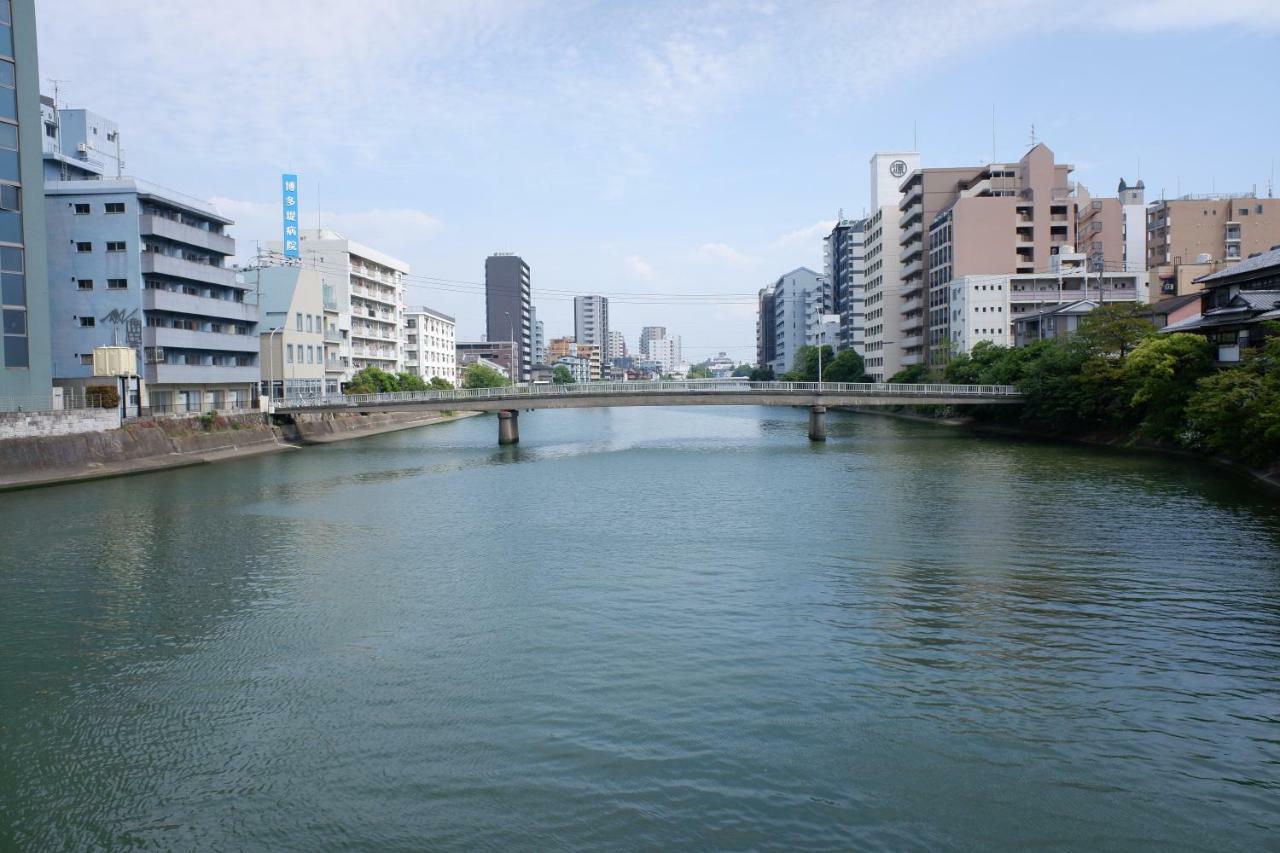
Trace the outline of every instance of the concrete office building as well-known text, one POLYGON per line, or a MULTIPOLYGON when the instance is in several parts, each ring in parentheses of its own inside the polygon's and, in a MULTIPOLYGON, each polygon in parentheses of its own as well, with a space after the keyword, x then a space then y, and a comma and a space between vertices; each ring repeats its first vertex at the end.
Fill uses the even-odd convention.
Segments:
POLYGON ((530 268, 518 255, 499 253, 487 258, 485 264, 486 331, 489 342, 513 341, 517 365, 512 378, 518 383, 529 383, 531 379, 533 341, 530 268))
MULTIPOLYGON (((346 381, 363 368, 373 366, 388 372, 398 372, 403 369, 402 332, 405 309, 405 276, 411 271, 408 263, 350 239, 331 229, 300 229, 299 242, 302 266, 314 268, 326 275, 326 281, 333 286, 332 303, 337 313, 337 333, 339 337, 336 360, 326 366, 326 384, 346 381)), ((268 251, 280 258, 282 243, 275 241, 265 245, 268 251)))
POLYGON ((865 281, 864 255, 866 219, 850 220, 842 217, 824 239, 824 257, 825 273, 832 287, 833 312, 840 316, 840 327, 836 349, 852 349, 862 355, 864 351, 864 315, 865 281))
POLYGON ((647 360, 654 362, 658 365, 662 373, 670 374, 678 370, 683 363, 681 336, 675 335, 650 340, 647 360))
POLYGON ((42 173, 39 76, 34 0, 14 0, 0 5, 0 313, 3 319, 0 352, 0 409, 47 409, 53 406, 53 395, 45 208, 42 173))
POLYGON ((1252 193, 1189 195, 1178 198, 1153 202, 1146 210, 1146 258, 1152 292, 1165 297, 1202 291, 1202 286, 1197 280, 1280 244, 1280 198, 1258 198, 1252 193))
MULTIPOLYGON (((923 284, 915 286, 910 302, 904 302, 904 286, 902 280, 902 249, 899 222, 903 217, 899 207, 903 200, 901 186, 906 176, 919 170, 920 156, 917 152, 878 152, 870 160, 871 197, 870 212, 864 230, 865 295, 864 300, 864 356, 867 373, 876 381, 885 381, 903 367, 903 309, 923 315, 923 284)), ((923 360, 918 353, 923 334, 923 321, 911 325, 906 342, 915 354, 913 364, 923 360)))
POLYGON ((553 365, 565 367, 569 372, 574 382, 579 384, 591 382, 591 367, 589 358, 569 355, 557 357, 553 365))
POLYGON ((91 382, 93 348, 106 345, 126 345, 137 349, 149 405, 159 410, 196 411, 250 407, 260 379, 258 313, 251 289, 226 263, 235 251, 234 240, 224 232, 231 222, 207 203, 133 178, 57 181, 45 183, 54 379, 63 387, 81 387, 91 382))
POLYGON ((609 310, 608 299, 601 296, 574 296, 574 333, 575 341, 580 344, 588 344, 598 347, 603 357, 607 352, 609 333, 609 310))
POLYGON ((418 376, 426 383, 437 377, 457 386, 458 382, 456 338, 456 323, 453 317, 426 307, 406 309, 404 335, 404 352, 405 370, 418 376))
POLYGON ((262 392, 275 399, 322 396, 326 393, 339 393, 336 384, 326 388, 326 351, 331 345, 336 347, 336 334, 329 333, 331 320, 336 333, 336 312, 326 312, 324 275, 315 269, 292 266, 274 266, 244 271, 243 280, 257 289, 260 306, 259 342, 262 392))
POLYGON ((828 278, 802 266, 782 276, 775 282, 760 290, 758 296, 757 347, 757 363, 760 368, 771 368, 777 376, 792 369, 796 354, 801 346, 817 344, 822 340, 824 317, 831 315, 832 293, 828 278))

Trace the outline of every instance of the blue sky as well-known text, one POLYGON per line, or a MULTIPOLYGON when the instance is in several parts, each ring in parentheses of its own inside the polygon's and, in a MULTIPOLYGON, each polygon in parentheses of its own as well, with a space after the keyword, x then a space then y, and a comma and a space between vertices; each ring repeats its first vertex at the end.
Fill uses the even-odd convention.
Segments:
MULTIPOLYGON (((660 324, 683 336, 687 357, 696 360, 723 349, 741 360, 754 355, 754 291, 797 265, 821 265, 821 237, 840 209, 856 216, 867 206, 867 159, 877 150, 910 149, 915 138, 925 166, 961 165, 991 160, 993 107, 997 159, 1017 159, 1026 149, 1032 128, 1095 194, 1112 193, 1119 178, 1144 177, 1150 198, 1165 193, 1265 189, 1274 161, 1280 160, 1280 112, 1270 105, 1280 76, 1280 0, 1074 0, 839 2, 425 2, 421 0, 227 0, 160 4, 138 0, 38 0, 42 77, 59 79, 65 105, 89 107, 120 122, 129 173, 214 201, 233 219, 243 255, 277 236, 279 172, 299 172, 305 224, 314 225, 318 198, 323 224, 411 262, 415 274, 464 282, 481 282, 486 254, 517 251, 532 265, 534 300, 550 336, 572 333, 570 291, 614 294, 610 320, 634 348, 640 325, 660 324), (685 294, 682 300, 638 294, 685 294)), ((457 315, 460 339, 483 332, 483 295, 477 286, 411 287, 408 300, 457 315)))

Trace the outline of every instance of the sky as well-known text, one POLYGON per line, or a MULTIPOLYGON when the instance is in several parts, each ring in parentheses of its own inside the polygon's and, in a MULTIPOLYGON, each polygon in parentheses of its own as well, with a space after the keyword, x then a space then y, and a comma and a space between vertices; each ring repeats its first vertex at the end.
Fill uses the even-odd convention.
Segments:
POLYGON ((279 175, 298 172, 303 219, 405 260, 413 267, 407 302, 454 314, 461 341, 484 333, 483 264, 492 252, 516 252, 530 264, 535 306, 549 338, 572 333, 572 293, 610 295, 610 321, 633 349, 643 325, 666 325, 694 363, 723 350, 737 360, 754 360, 756 291, 798 265, 822 270, 822 238, 838 215, 861 216, 868 204, 868 160, 875 151, 918 149, 925 167, 1017 160, 1035 132, 1095 195, 1113 195, 1119 178, 1144 178, 1149 196, 1266 189, 1280 156, 1280 112, 1271 104, 1280 76, 1280 0, 910 0, 643 2, 571 0, 293 0, 144 0, 37 0, 42 88, 58 86, 63 106, 88 108, 119 122, 129 174, 210 200, 232 219, 242 261, 279 235, 279 175))

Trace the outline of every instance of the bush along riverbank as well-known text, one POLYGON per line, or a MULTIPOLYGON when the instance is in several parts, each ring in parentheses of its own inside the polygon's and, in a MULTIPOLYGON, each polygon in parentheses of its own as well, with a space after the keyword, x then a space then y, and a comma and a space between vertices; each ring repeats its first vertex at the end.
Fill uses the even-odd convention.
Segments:
MULTIPOLYGON (((1120 304, 1100 307, 1083 319, 1077 333, 1068 339, 1041 341, 1017 349, 981 342, 969 353, 955 356, 936 379, 959 384, 1008 384, 1017 386, 1026 401, 1019 407, 974 407, 966 412, 978 423, 1013 428, 1035 435, 1083 440, 1112 445, 1176 450, 1243 466, 1274 482, 1280 482, 1280 338, 1271 338, 1261 350, 1247 353, 1237 366, 1215 367, 1213 345, 1202 335, 1180 333, 1162 334, 1152 327, 1141 306, 1120 304)), ((898 375, 890 381, 918 381, 929 378, 898 375)))

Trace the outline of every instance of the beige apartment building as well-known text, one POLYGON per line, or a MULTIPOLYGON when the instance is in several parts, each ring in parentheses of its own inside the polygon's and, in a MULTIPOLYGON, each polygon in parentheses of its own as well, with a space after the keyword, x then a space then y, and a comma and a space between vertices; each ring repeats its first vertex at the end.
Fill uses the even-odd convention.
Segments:
MULTIPOLYGON (((951 299, 953 280, 980 275, 1033 275, 1049 272, 1052 260, 1060 253, 1082 253, 1092 271, 1123 270, 1134 262, 1127 258, 1134 249, 1126 247, 1126 215, 1132 229, 1140 231, 1141 187, 1121 198, 1095 199, 1069 179, 1073 166, 1056 162, 1052 150, 1039 143, 1015 163, 997 163, 968 169, 924 170, 904 183, 902 244, 904 264, 919 252, 915 218, 919 209, 924 226, 927 337, 921 350, 908 349, 916 337, 904 334, 904 357, 909 364, 917 351, 931 364, 945 365, 953 348, 951 299), (931 207, 938 211, 931 217, 927 214, 931 207)), ((908 308, 904 308, 904 327, 913 322, 908 308)), ((911 294, 910 284, 904 284, 904 296, 911 294)))
POLYGON ((1187 195, 1177 199, 1162 199, 1151 204, 1146 213, 1147 265, 1152 293, 1163 297, 1199 292, 1203 289, 1195 280, 1256 254, 1267 251, 1280 244, 1280 199, 1259 199, 1252 193, 1187 195))

